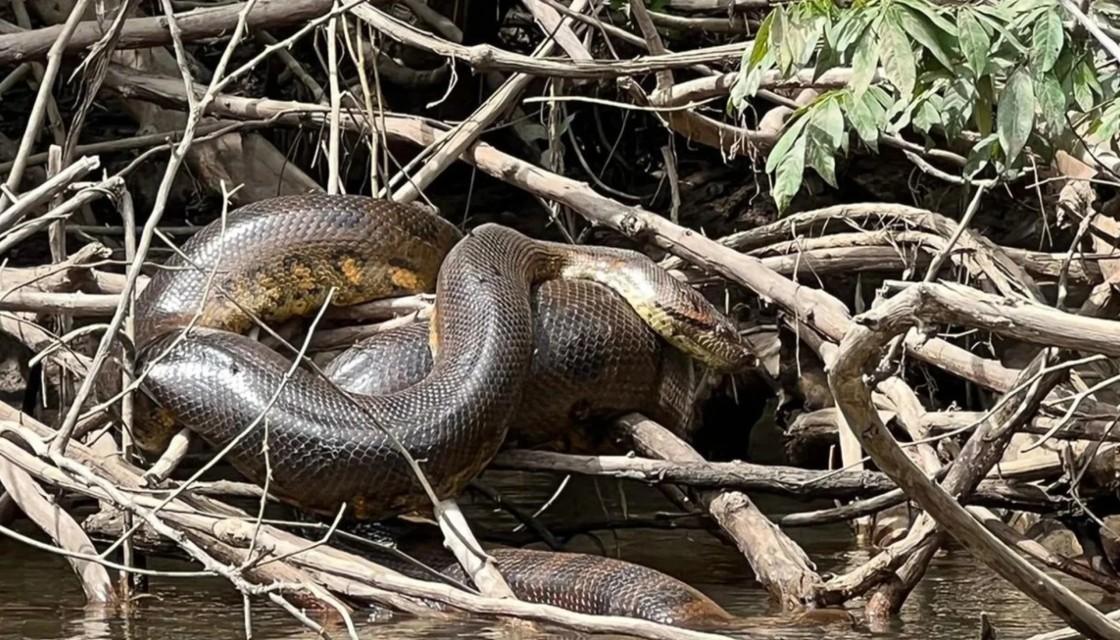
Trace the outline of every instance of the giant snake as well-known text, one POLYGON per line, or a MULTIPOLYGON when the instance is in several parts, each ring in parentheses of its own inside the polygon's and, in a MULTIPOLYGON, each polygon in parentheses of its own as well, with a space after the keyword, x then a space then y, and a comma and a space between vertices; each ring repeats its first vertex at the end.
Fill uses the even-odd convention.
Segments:
MULTIPOLYGON (((752 358, 731 323, 698 293, 663 270, 642 253, 607 247, 575 246, 535 240, 506 227, 485 223, 463 235, 450 223, 420 207, 356 196, 284 196, 248 205, 200 230, 155 274, 137 301, 135 339, 144 395, 157 405, 140 413, 135 435, 145 449, 157 451, 180 424, 218 448, 229 448, 227 459, 248 479, 263 484, 267 471, 270 493, 309 512, 333 514, 345 503, 356 518, 377 519, 430 507, 430 500, 401 448, 420 466, 437 498, 455 496, 490 463, 511 430, 529 424, 521 436, 546 441, 577 417, 641 410, 672 422, 687 423, 693 361, 724 372, 740 368, 752 358), (323 373, 292 365, 292 359, 244 335, 254 322, 274 323, 311 314, 328 302, 344 307, 387 296, 435 291, 433 318, 355 345, 323 373)), ((725 611, 698 591, 660 572, 605 558, 502 548, 494 556, 518 597, 586 612, 634 616, 684 625, 728 618, 725 611)))

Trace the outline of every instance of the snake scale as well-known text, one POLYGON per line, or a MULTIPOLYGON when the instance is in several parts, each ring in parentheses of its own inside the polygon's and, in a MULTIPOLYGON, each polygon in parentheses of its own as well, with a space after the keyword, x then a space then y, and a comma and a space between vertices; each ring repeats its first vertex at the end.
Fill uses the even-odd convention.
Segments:
MULTIPOLYGON (((401 447, 416 460, 439 498, 457 495, 494 457, 519 413, 539 406, 553 418, 530 438, 552 438, 574 415, 643 410, 685 424, 691 359, 718 370, 737 370, 751 359, 733 326, 705 299, 638 252, 604 247, 572 246, 531 239, 507 227, 486 223, 462 235, 453 225, 419 207, 354 195, 283 196, 247 205, 197 232, 152 278, 135 305, 137 362, 147 373, 140 389, 156 406, 142 413, 135 434, 141 447, 156 452, 180 424, 218 448, 229 448, 227 459, 250 480, 262 484, 268 472, 270 493, 307 511, 333 515, 343 503, 358 519, 377 519, 431 507, 401 447), (343 354, 329 369, 337 384, 244 335, 256 320, 273 323, 314 313, 327 302, 344 307, 383 297, 428 291, 436 294, 432 321, 368 341, 343 354)), ((518 597, 588 612, 629 615, 680 624, 727 617, 720 607, 692 588, 654 570, 597 557, 503 548, 498 561, 518 597)))

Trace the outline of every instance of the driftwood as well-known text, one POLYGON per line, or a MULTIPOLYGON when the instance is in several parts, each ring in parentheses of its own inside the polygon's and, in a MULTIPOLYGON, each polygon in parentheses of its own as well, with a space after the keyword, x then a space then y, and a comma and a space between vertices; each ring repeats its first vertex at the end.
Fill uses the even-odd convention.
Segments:
MULTIPOLYGON (((784 534, 754 505, 746 494, 734 491, 703 492, 701 499, 712 516, 731 537, 747 558, 757 578, 787 610, 815 605, 816 590, 821 580, 809 558, 797 543, 784 534)), ((640 450, 680 464, 693 461, 703 463, 703 457, 666 429, 637 415, 629 415, 619 420, 616 428, 640 450)))

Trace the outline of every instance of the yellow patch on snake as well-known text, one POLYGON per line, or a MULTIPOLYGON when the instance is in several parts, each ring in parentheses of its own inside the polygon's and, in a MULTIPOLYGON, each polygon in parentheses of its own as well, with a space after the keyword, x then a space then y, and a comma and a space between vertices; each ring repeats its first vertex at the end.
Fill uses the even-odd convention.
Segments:
POLYGON ((423 283, 418 275, 414 270, 395 267, 390 267, 390 278, 393 285, 402 289, 411 290, 421 290, 423 287, 423 283))
POLYGON ((263 273, 259 275, 258 282, 259 286, 263 289, 268 290, 277 288, 277 283, 275 277, 267 273, 263 273))
POLYGON ((363 280, 363 271, 360 265, 353 257, 348 256, 343 258, 340 264, 340 270, 347 281, 354 285, 360 285, 363 280))
POLYGON ((293 284, 301 290, 308 291, 316 288, 317 283, 312 270, 307 264, 296 262, 290 266, 290 272, 294 280, 293 284))

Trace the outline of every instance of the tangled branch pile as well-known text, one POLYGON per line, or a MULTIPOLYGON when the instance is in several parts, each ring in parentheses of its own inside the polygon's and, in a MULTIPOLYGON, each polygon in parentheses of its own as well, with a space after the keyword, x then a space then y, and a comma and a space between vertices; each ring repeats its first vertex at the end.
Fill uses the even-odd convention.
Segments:
MULTIPOLYGON (((254 0, 205 6, 171 0, 14 0, 0 12, 0 361, 0 532, 69 558, 91 601, 115 602, 132 587, 111 581, 110 571, 144 575, 134 555, 174 547, 202 567, 176 576, 221 575, 249 598, 266 597, 320 632, 323 611, 309 617, 297 605, 335 612, 354 635, 350 612, 369 604, 423 616, 449 610, 552 622, 591 632, 615 632, 654 638, 713 637, 638 619, 580 614, 512 598, 451 501, 434 510, 477 590, 408 577, 345 548, 336 520, 317 541, 262 518, 268 498, 259 488, 205 477, 221 456, 175 470, 187 450, 185 431, 159 461, 144 460, 130 443, 136 377, 130 363, 131 305, 151 272, 184 238, 234 207, 279 195, 324 191, 428 202, 455 223, 502 222, 535 237, 637 247, 724 306, 761 358, 757 370, 709 383, 705 425, 687 442, 640 415, 617 416, 603 456, 507 449, 493 461, 494 468, 615 477, 658 485, 703 527, 735 546, 783 613, 841 606, 879 623, 897 613, 939 549, 954 542, 1087 637, 1120 638, 1120 627, 1053 576, 1060 572, 1111 595, 1120 589, 1118 321, 1120 185, 1117 8, 1113 1, 1010 0, 961 5, 915 0, 874 0, 850 5, 819 0, 510 1, 420 0, 254 0), (843 521, 877 549, 869 560, 840 575, 826 576, 782 529, 843 521), (760 396, 786 437, 790 467, 739 463, 760 396), (838 500, 837 506, 769 519, 747 496, 755 492, 838 500), (1079 535, 1082 557, 1067 557, 1037 542, 1033 532, 1058 523, 1079 535), (105 509, 79 525, 59 495, 105 509), (29 538, 8 526, 22 511, 51 539, 29 538), (101 398, 96 380, 123 374, 126 393, 101 398)), ((331 313, 303 345, 321 363, 358 338, 426 316, 431 300, 414 296, 331 313)), ((513 512, 554 549, 564 543, 524 507, 513 512)))

